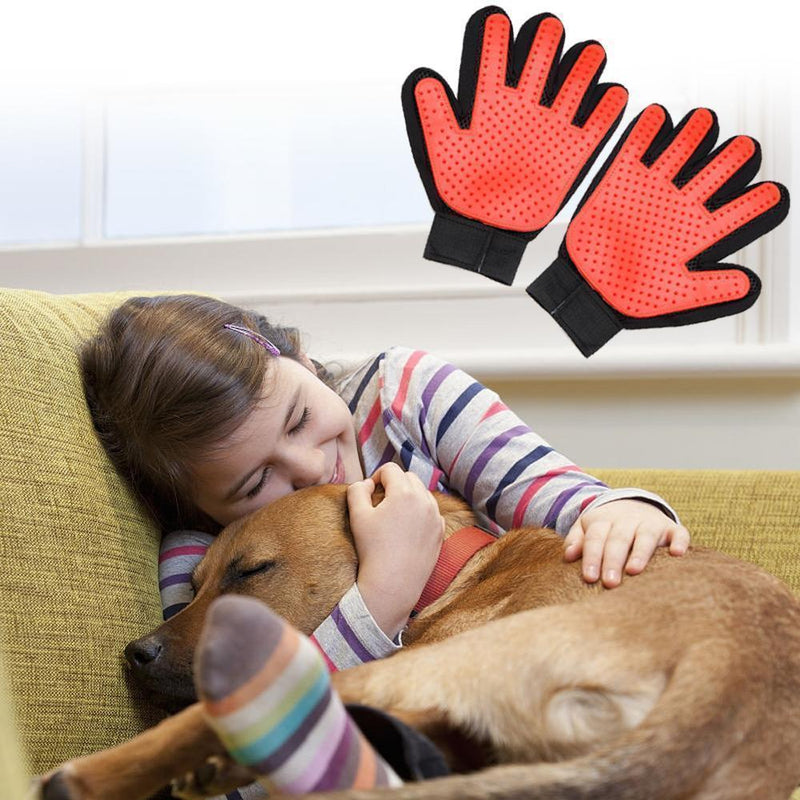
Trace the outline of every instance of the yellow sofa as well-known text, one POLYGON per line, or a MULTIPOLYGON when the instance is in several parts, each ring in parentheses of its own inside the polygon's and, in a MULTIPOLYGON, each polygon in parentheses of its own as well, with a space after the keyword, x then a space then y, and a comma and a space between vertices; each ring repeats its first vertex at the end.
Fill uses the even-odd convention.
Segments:
MULTIPOLYGON (((157 559, 159 536, 108 463, 95 438, 81 392, 76 356, 78 342, 93 332, 102 316, 126 295, 57 296, 18 290, 0 290, 0 481, 3 497, 0 520, 0 647, 5 673, 0 663, 0 785, 4 799, 22 798, 25 775, 43 772, 69 758, 115 744, 137 733, 156 719, 126 683, 121 655, 124 645, 158 623, 157 559)), ((796 531, 800 499, 800 472, 629 470, 593 470, 612 486, 636 485, 659 492, 676 507, 698 543, 709 545, 762 565, 800 592, 800 537, 796 531)))

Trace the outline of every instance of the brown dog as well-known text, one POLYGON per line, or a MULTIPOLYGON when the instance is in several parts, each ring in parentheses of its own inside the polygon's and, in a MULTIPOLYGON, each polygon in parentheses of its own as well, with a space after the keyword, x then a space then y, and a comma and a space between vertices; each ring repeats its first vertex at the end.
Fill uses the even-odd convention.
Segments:
MULTIPOLYGON (((785 800, 800 781, 800 603, 780 581, 756 567, 698 547, 679 559, 659 550, 645 571, 610 592, 584 584, 578 564, 564 563, 562 542, 554 533, 520 528, 475 553, 442 596, 423 611, 407 630, 404 650, 394 656, 331 676, 342 699, 382 708, 433 737, 461 768, 458 755, 468 751, 475 771, 393 789, 397 798, 563 798, 742 800, 785 800)), ((258 596, 302 631, 312 632, 357 577, 357 560, 348 525, 344 487, 326 486, 296 492, 222 531, 195 572, 196 600, 127 653, 149 683, 187 701, 191 696, 191 658, 210 602, 230 592, 258 596)), ((71 762, 45 781, 44 797, 76 800, 138 800, 223 751, 195 704, 139 737, 116 748, 71 762)), ((474 521, 468 508, 456 498, 438 496, 448 535, 474 521)), ((339 798, 377 798, 383 791, 336 793, 339 798)))

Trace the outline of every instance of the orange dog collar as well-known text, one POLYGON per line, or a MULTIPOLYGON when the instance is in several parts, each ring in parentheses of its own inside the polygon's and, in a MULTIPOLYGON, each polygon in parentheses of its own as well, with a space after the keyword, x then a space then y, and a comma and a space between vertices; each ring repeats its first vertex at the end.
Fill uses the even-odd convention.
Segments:
POLYGON ((474 554, 484 547, 497 541, 496 537, 479 528, 473 526, 460 529, 445 540, 432 573, 412 613, 417 614, 440 597, 474 554))

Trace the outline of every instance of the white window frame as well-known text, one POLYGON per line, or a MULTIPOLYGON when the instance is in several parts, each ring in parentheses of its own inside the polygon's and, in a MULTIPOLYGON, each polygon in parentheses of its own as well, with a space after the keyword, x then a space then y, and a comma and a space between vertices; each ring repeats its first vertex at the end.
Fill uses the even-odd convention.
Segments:
MULTIPOLYGON (((370 309, 374 317, 401 315, 413 322, 419 304, 438 304, 444 325, 463 325, 464 343, 432 349, 482 378, 504 379, 539 377, 588 378, 678 376, 800 376, 800 279, 790 268, 800 247, 791 220, 729 259, 755 270, 762 278, 762 296, 750 310, 737 316, 723 340, 703 346, 704 325, 691 326, 697 332, 691 347, 683 343, 655 347, 635 342, 639 332, 632 332, 624 342, 614 340, 588 361, 565 339, 554 342, 548 334, 557 327, 530 299, 531 335, 504 340, 501 331, 491 339, 484 334, 470 335, 476 324, 475 308, 492 306, 494 326, 518 314, 525 285, 554 257, 565 230, 565 222, 554 222, 528 249, 514 287, 505 287, 468 272, 421 260, 428 225, 270 233, 248 235, 119 240, 104 239, 105 151, 103 106, 100 100, 86 102, 84 124, 82 237, 81 242, 0 248, 0 285, 63 293, 127 290, 155 291, 175 289, 207 293, 270 313, 292 310, 300 327, 324 313, 341 320, 344 328, 337 351, 326 352, 324 342, 317 342, 322 357, 351 362, 368 356, 375 348, 353 309, 370 309)), ((785 103, 785 87, 762 79, 740 86, 737 127, 759 139, 764 153, 762 175, 800 177, 800 165, 791 159, 791 130, 800 127, 800 112, 785 103)), ((429 323, 425 331, 408 324, 403 344, 436 340, 436 325, 429 323)))

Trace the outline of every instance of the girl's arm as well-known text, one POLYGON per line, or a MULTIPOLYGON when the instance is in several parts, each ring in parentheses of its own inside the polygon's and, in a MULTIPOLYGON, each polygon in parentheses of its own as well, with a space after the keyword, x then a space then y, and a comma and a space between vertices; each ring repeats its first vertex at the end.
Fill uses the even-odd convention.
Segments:
POLYGON ((581 470, 539 436, 503 403, 499 396, 462 371, 426 353, 398 349, 387 354, 383 388, 384 404, 392 409, 394 425, 386 426, 389 433, 406 437, 403 450, 409 454, 407 468, 423 473, 428 462, 429 485, 460 493, 486 522, 504 529, 523 526, 550 527, 566 537, 571 560, 584 554, 584 577, 595 581, 601 572, 607 587, 618 584, 623 566, 630 573, 641 571, 657 545, 669 543, 673 554, 685 552, 690 537, 670 507, 658 495, 639 489, 613 490, 581 470), (393 359, 400 362, 390 370, 388 362, 393 359))
POLYGON ((160 549, 158 576, 163 618, 167 620, 176 614, 192 601, 194 594, 192 579, 193 570, 203 557, 215 536, 203 532, 188 530, 181 530, 168 533, 163 536, 160 549))
MULTIPOLYGON (((367 476, 393 461, 420 478, 426 488, 456 492, 466 498, 483 524, 499 532, 514 525, 551 526, 565 534, 582 509, 610 489, 581 471, 547 445, 505 407, 497 396, 460 370, 424 352, 394 348, 363 365, 342 388, 341 395, 351 410, 367 476), (494 473, 501 468, 506 480, 498 480, 494 473)), ((400 646, 399 638, 389 638, 377 622, 356 584, 314 634, 329 653, 336 653, 335 663, 340 669, 389 654, 400 646)), ((406 540, 399 532, 394 536, 399 548, 406 540)))
POLYGON ((655 504, 671 512, 668 505, 658 496, 640 489, 613 490, 581 469, 542 438, 505 405, 499 396, 463 371, 428 353, 397 348, 387 352, 382 364, 381 411, 390 410, 391 418, 382 425, 396 451, 404 453, 403 467, 417 473, 431 489, 439 488, 459 493, 482 519, 505 530, 520 526, 550 527, 565 536, 583 511, 617 499, 636 497, 655 504))
POLYGON ((444 522, 434 498, 417 476, 392 463, 385 463, 369 478, 350 485, 348 489, 349 520, 359 559, 357 582, 314 634, 320 647, 331 656, 332 666, 341 669, 390 654, 400 647, 400 636, 437 560, 443 536, 444 522), (384 487, 384 498, 374 507, 371 499, 377 483, 384 487))

